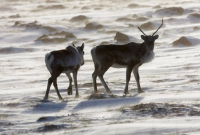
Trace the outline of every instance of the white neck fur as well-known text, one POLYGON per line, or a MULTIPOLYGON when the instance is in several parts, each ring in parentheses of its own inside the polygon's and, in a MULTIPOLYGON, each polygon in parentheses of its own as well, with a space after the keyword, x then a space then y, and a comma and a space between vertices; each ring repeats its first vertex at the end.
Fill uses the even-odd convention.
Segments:
POLYGON ((153 50, 148 50, 146 54, 145 52, 145 54, 141 59, 142 62, 145 63, 151 62, 154 58, 155 56, 155 54, 153 50))

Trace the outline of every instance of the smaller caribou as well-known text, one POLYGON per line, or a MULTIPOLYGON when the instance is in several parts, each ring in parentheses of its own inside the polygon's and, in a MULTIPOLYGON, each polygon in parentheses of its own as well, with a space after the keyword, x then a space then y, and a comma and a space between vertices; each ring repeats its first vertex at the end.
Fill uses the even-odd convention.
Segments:
POLYGON ((97 75, 105 88, 107 92, 108 93, 112 93, 111 92, 104 80, 103 76, 106 71, 111 67, 120 68, 126 68, 126 84, 124 92, 125 94, 129 94, 128 90, 129 80, 130 82, 131 72, 133 71, 137 84, 138 89, 138 93, 142 93, 143 92, 140 86, 140 79, 138 71, 138 69, 143 63, 147 63, 151 61, 154 57, 154 51, 153 53, 154 47, 154 43, 156 39, 158 39, 159 35, 155 35, 158 30, 160 29, 163 24, 163 20, 162 19, 162 23, 160 26, 152 35, 148 35, 148 37, 138 26, 138 29, 145 35, 141 35, 141 38, 145 41, 142 43, 136 43, 132 42, 124 45, 100 45, 96 47, 94 47, 91 51, 92 58, 94 63, 94 67, 95 69, 92 75, 94 88, 94 92, 97 93, 97 86, 96 81, 97 75))
POLYGON ((77 85, 77 73, 81 65, 82 66, 84 63, 84 59, 83 57, 84 53, 83 48, 84 50, 84 44, 83 42, 82 46, 78 47, 77 48, 74 44, 71 46, 66 47, 66 49, 54 51, 51 52, 46 54, 45 56, 45 60, 46 66, 49 71, 51 75, 52 76, 48 79, 48 83, 46 93, 44 99, 48 99, 49 92, 52 82, 59 98, 59 99, 63 100, 63 99, 60 94, 57 85, 57 78, 61 73, 65 73, 69 79, 68 95, 72 95, 72 78, 70 74, 71 73, 73 73, 74 83, 76 90, 76 97, 80 97, 79 96, 77 85))

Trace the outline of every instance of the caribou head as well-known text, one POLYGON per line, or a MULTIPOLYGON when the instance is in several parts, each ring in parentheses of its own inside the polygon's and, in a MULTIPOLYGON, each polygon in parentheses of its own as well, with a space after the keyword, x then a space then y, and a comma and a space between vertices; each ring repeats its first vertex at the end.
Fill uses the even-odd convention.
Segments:
POLYGON ((84 44, 83 42, 82 46, 80 46, 76 47, 73 43, 72 46, 74 47, 78 50, 81 60, 81 65, 84 65, 84 56, 83 58, 84 53, 83 48, 84 50, 84 44))
POLYGON ((138 26, 138 29, 145 35, 141 35, 141 39, 142 38, 149 49, 152 50, 154 49, 154 43, 157 38, 158 40, 159 35, 155 35, 158 30, 160 29, 163 24, 163 20, 162 18, 162 23, 158 29, 151 35, 149 35, 147 36, 138 26))

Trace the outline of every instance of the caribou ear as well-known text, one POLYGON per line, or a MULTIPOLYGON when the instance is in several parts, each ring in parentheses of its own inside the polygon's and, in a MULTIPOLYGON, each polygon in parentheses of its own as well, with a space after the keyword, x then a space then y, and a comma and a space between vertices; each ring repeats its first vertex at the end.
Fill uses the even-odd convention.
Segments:
POLYGON ((159 38, 159 35, 155 35, 154 38, 155 40, 159 38))
POLYGON ((82 51, 84 48, 84 42, 81 47, 82 51))
POLYGON ((145 40, 145 37, 147 36, 141 35, 141 39, 145 40))
POLYGON ((72 42, 72 46, 77 47, 73 44, 72 42))

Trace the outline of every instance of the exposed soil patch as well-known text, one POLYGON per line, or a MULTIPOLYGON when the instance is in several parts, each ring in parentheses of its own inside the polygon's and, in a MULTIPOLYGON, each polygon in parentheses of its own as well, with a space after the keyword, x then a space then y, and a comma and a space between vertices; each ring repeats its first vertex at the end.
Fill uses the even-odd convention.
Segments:
POLYGON ((0 54, 8 54, 19 53, 28 52, 32 52, 36 50, 37 49, 29 48, 22 48, 10 47, 6 47, 4 48, 0 48, 0 54))
MULTIPOLYGON (((65 9, 66 7, 62 5, 55 5, 45 6, 41 5, 36 8, 37 9, 32 10, 32 12, 36 12, 46 10, 56 10, 65 9)), ((49 1, 49 3, 50 3, 50 2, 49 1)))
POLYGON ((94 94, 90 95, 88 99, 90 100, 91 99, 102 99, 113 98, 117 98, 117 96, 112 94, 113 95, 110 95, 102 93, 103 94, 94 94))
POLYGON ((72 33, 64 31, 60 32, 57 32, 53 34, 45 35, 43 35, 37 38, 35 41, 40 41, 44 43, 62 43, 66 42, 70 39, 76 39, 76 36, 72 33))
POLYGON ((134 4, 130 4, 126 7, 133 8, 139 7, 139 5, 137 4, 132 3, 134 4))
POLYGON ((140 26, 141 29, 148 30, 154 30, 155 28, 151 22, 146 22, 148 23, 145 23, 141 25, 140 26))
POLYGON ((113 30, 109 30, 101 29, 97 31, 100 33, 111 34, 112 34, 112 35, 116 33, 118 31, 113 30))
MULTIPOLYGON (((93 83, 91 81, 90 83, 86 83, 82 84, 82 87, 93 87, 93 83)), ((97 82, 97 86, 102 86, 102 84, 98 83, 97 82)))
POLYGON ((14 25, 14 27, 21 27, 27 29, 35 29, 35 30, 39 29, 46 30, 50 32, 55 32, 58 31, 54 28, 49 26, 44 26, 40 24, 39 25, 37 21, 36 21, 29 23, 26 24, 18 21, 16 21, 14 25))
POLYGON ((68 41, 68 39, 66 38, 56 38, 58 37, 54 38, 49 38, 48 36, 44 35, 35 40, 37 41, 41 41, 46 44, 51 43, 63 43, 68 41))
POLYGON ((62 116, 52 117, 54 116, 50 116, 48 117, 42 117, 38 118, 37 122, 47 122, 52 121, 57 119, 64 118, 62 116))
POLYGON ((184 11, 185 10, 181 7, 168 7, 170 8, 165 8, 157 10, 156 9, 156 13, 161 13, 161 14, 163 16, 168 15, 166 16, 171 15, 182 15, 184 11), (162 13, 166 13, 164 14, 162 14, 162 13))
POLYGON ((200 18, 200 14, 196 13, 188 15, 188 17, 192 16, 193 17, 200 18))
POLYGON ((18 14, 14 15, 9 16, 9 18, 20 18, 20 15, 18 14))
POLYGON ((185 46, 192 46, 192 44, 186 37, 182 36, 182 37, 175 41, 173 43, 174 46, 178 45, 182 45, 181 44, 185 46))
POLYGON ((193 31, 198 31, 200 28, 196 26, 193 28, 193 31))
POLYGON ((145 17, 144 17, 139 17, 135 19, 138 21, 145 21, 149 19, 145 17))
POLYGON ((15 125, 9 122, 0 122, 0 126, 12 126, 15 125))
POLYGON ((131 17, 135 18, 140 17, 136 14, 135 14, 131 17))
POLYGON ((87 21, 88 18, 86 16, 82 15, 78 15, 78 16, 73 17, 69 20, 73 22, 78 22, 87 21))
POLYGON ((16 102, 11 102, 6 104, 1 104, 4 106, 11 107, 15 107, 21 104, 18 102, 14 103, 16 102))
POLYGON ((57 3, 57 1, 51 0, 46 0, 46 3, 57 3))
POLYGON ((57 125, 51 124, 47 124, 43 126, 38 128, 37 131, 40 132, 44 132, 53 131, 67 128, 64 126, 66 125, 57 125))
POLYGON ((116 40, 120 42, 128 42, 129 41, 129 37, 123 33, 119 32, 117 32, 114 38, 114 40, 116 40))
POLYGON ((126 7, 131 8, 140 8, 149 7, 146 5, 140 5, 133 3, 131 4, 130 4, 126 7))
POLYGON ((144 104, 140 104, 128 107, 120 108, 119 110, 123 112, 121 113, 130 113, 134 115, 139 116, 145 117, 150 116, 156 118, 174 117, 183 116, 187 115, 190 116, 200 116, 200 105, 198 104, 193 105, 191 106, 187 106, 182 104, 178 104, 160 103, 148 103, 144 104))
POLYGON ((84 6, 80 9, 82 10, 86 10, 90 9, 90 6, 84 6))
POLYGON ((159 5, 152 7, 156 9, 158 8, 161 8, 161 6, 159 5))
POLYGON ((87 23, 85 27, 85 29, 91 29, 89 30, 95 29, 99 29, 103 28, 103 25, 95 23, 87 23))
POLYGON ((111 42, 105 41, 104 41, 99 44, 101 45, 107 45, 111 44, 111 42))
POLYGON ((117 19, 115 20, 120 22, 121 21, 127 21, 128 23, 128 21, 132 22, 133 20, 134 19, 123 17, 117 19))
POLYGON ((152 82, 157 83, 161 83, 165 81, 163 80, 153 80, 152 82))
POLYGON ((63 31, 59 32, 57 32, 53 34, 48 34, 51 36, 65 36, 67 38, 76 38, 74 34, 69 32, 63 31))

